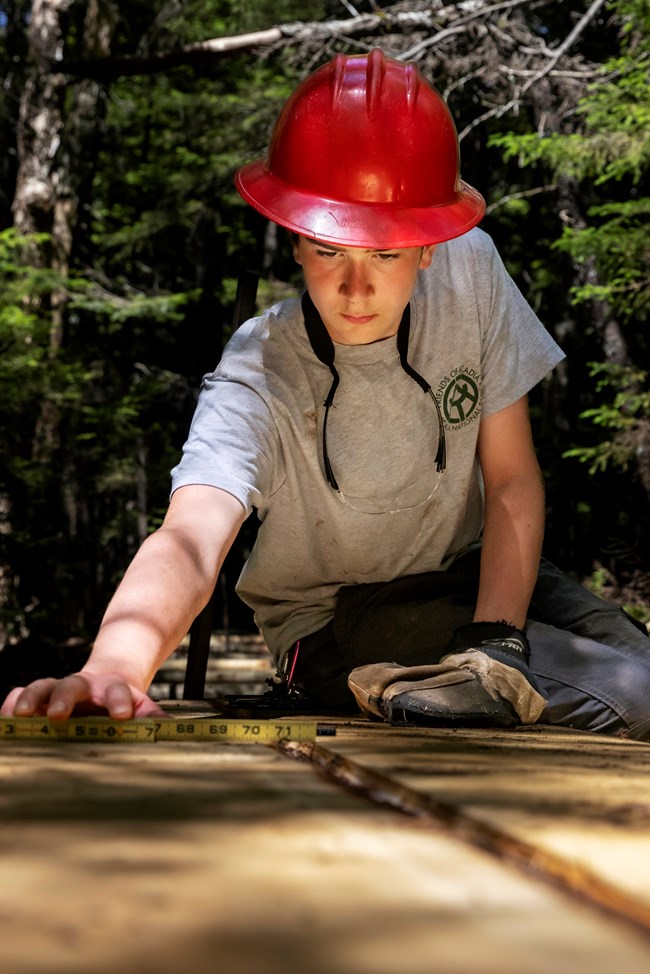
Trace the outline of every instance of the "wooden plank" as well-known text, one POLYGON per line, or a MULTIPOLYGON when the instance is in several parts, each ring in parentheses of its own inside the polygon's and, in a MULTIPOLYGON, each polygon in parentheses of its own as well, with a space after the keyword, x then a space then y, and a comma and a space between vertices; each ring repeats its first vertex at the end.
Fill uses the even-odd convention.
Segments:
POLYGON ((650 748, 647 744, 611 737, 551 728, 500 730, 405 728, 383 727, 369 737, 363 728, 339 729, 335 750, 416 790, 459 805, 464 811, 517 837, 580 864, 650 906, 650 748))
MULTIPOLYGON (((644 939, 480 853, 332 786, 308 765, 290 761, 269 747, 208 744, 164 744, 150 745, 22 744, 0 750, 2 874, 0 916, 3 969, 14 974, 176 974, 179 970, 213 974, 215 968, 255 974, 283 974, 294 969, 313 974, 522 974, 611 974, 612 969, 645 974, 650 966, 650 946, 644 939)), ((359 753, 422 784, 442 764, 449 782, 465 780, 466 794, 477 794, 504 754, 488 749, 481 761, 474 737, 461 743, 458 735, 430 735, 352 721, 339 723, 338 734, 326 746, 359 753)), ((499 805, 496 787, 482 806, 499 805)))

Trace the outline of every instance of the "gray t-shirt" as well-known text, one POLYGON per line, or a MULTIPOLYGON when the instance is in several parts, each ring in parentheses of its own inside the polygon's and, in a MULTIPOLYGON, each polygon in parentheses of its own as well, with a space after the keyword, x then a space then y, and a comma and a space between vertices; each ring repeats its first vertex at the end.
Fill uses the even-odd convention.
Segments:
POLYGON ((444 418, 447 447, 447 469, 439 479, 433 462, 439 434, 434 402, 401 368, 395 337, 360 347, 335 344, 335 364, 341 379, 327 425, 328 453, 342 493, 355 506, 343 502, 325 479, 322 451, 323 404, 333 378, 311 349, 298 299, 285 300, 240 327, 230 341, 216 370, 205 377, 181 462, 172 470, 172 490, 190 483, 216 486, 236 496, 248 513, 255 507, 261 523, 257 540, 238 581, 237 592, 250 607, 278 663, 294 641, 324 626, 332 616, 337 592, 342 585, 390 580, 400 576, 444 568, 481 535, 483 520, 482 485, 475 452, 480 418, 500 411, 522 397, 564 357, 508 275, 489 237, 479 228, 436 248, 430 268, 420 272, 411 303, 410 363, 432 386, 444 418))

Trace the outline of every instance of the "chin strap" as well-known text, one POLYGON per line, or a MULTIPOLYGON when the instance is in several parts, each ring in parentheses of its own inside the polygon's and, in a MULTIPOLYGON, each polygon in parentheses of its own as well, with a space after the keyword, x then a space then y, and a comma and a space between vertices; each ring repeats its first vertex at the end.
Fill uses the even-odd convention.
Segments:
POLYGON ((301 302, 306 331, 312 348, 318 360, 329 368, 333 380, 324 403, 325 411, 323 423, 323 458, 326 476, 329 485, 336 491, 340 490, 330 462, 327 447, 327 425, 329 410, 333 403, 334 397, 340 381, 340 377, 334 363, 335 357, 335 351, 333 342, 322 321, 321 317, 308 293, 304 292, 301 302))
MULTIPOLYGON (((306 332, 313 351, 319 361, 329 368, 333 380, 324 403, 325 411, 323 425, 323 457, 326 475, 329 485, 336 491, 340 490, 332 469, 327 450, 327 422, 330 409, 341 378, 335 366, 335 353, 334 344, 308 292, 304 292, 301 300, 306 332)), ((443 419, 438 401, 430 385, 407 361, 410 330, 410 304, 404 310, 397 333, 397 347, 401 366, 408 376, 414 380, 425 393, 429 394, 435 405, 438 420, 439 432, 438 445, 435 458, 436 470, 440 473, 446 468, 446 443, 443 419)))

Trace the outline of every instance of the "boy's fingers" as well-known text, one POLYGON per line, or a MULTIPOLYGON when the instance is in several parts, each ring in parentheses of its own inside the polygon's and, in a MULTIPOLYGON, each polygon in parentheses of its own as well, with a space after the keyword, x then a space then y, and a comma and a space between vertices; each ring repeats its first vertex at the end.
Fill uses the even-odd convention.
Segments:
POLYGON ((89 699, 89 688, 86 680, 77 675, 60 680, 49 678, 35 681, 24 688, 16 688, 9 693, 0 711, 1 716, 11 716, 24 717, 38 715, 44 715, 56 719, 65 719, 71 714, 77 703, 89 699))
POLYGON ((114 719, 129 719, 133 717, 165 717, 165 713, 150 697, 116 678, 109 680, 78 674, 59 679, 49 678, 35 681, 26 687, 15 688, 9 693, 0 709, 0 716, 28 717, 36 715, 58 720, 68 719, 73 713, 98 714, 106 713, 114 719))
POLYGON ((135 697, 136 703, 134 712, 134 716, 143 718, 147 717, 152 718, 166 718, 170 715, 165 711, 146 695, 142 693, 141 697, 135 697))
POLYGON ((24 687, 19 687, 13 689, 7 696, 0 709, 0 716, 5 717, 9 717, 14 715, 16 702, 24 691, 24 687))
POLYGON ((9 694, 5 700, 0 711, 1 716, 31 716, 38 713, 39 709, 47 702, 57 682, 54 678, 49 678, 35 681, 27 687, 14 688, 9 694))
POLYGON ((49 703, 46 709, 47 717, 54 719, 65 719, 69 717, 77 704, 90 699, 90 688, 86 680, 79 675, 75 674, 54 682, 54 687, 51 692, 49 703))
POLYGON ((104 706, 108 712, 109 716, 115 719, 130 719, 133 715, 133 699, 131 691, 127 684, 121 683, 115 683, 108 686, 105 692, 104 706))

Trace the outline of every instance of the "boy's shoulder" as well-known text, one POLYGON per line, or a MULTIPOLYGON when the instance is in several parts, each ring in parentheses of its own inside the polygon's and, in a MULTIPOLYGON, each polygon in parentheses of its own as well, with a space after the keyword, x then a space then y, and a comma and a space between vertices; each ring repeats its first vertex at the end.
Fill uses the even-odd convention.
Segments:
POLYGON ((251 351, 256 349, 261 353, 264 346, 271 339, 275 341, 295 332, 297 323, 302 321, 300 298, 292 297, 283 300, 263 310, 257 315, 243 322, 233 333, 226 346, 225 352, 232 354, 237 354, 245 350, 251 351))
POLYGON ((466 233, 437 245, 430 267, 418 275, 418 292, 423 290, 430 295, 459 294, 466 296, 490 287, 500 263, 497 251, 491 237, 482 230, 475 228, 466 233))
POLYGON ((495 245, 489 234, 477 227, 469 231, 438 246, 443 247, 451 257, 457 257, 461 255, 471 255, 478 259, 491 256, 496 253, 495 245))
POLYGON ((231 336, 224 349, 216 371, 219 377, 251 383, 261 382, 264 387, 268 386, 272 377, 277 377, 279 381, 293 381, 296 374, 303 370, 305 357, 310 358, 310 348, 304 327, 300 297, 291 297, 277 303, 242 323, 231 336))

